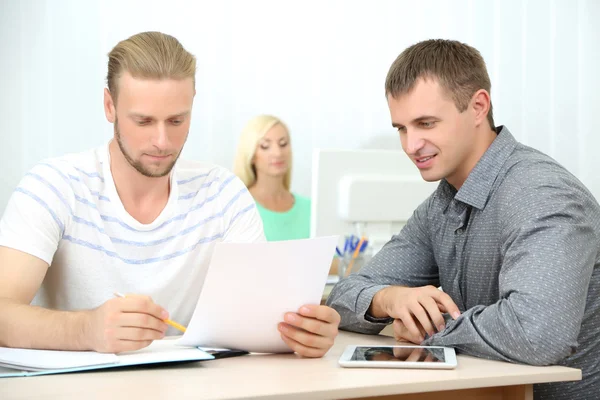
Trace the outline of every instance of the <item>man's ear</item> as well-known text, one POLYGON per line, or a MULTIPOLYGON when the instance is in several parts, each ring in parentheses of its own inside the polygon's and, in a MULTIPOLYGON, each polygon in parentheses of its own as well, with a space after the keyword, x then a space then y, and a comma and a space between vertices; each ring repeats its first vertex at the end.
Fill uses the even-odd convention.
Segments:
POLYGON ((104 88, 104 99, 103 101, 105 114, 107 119, 110 123, 115 123, 116 119, 116 110, 114 102, 110 92, 109 92, 108 88, 104 88))
POLYGON ((476 126, 478 126, 483 123, 487 123, 487 116, 490 110, 491 104, 491 99, 489 94, 485 89, 480 89, 473 95, 471 103, 472 108, 474 113, 476 126))

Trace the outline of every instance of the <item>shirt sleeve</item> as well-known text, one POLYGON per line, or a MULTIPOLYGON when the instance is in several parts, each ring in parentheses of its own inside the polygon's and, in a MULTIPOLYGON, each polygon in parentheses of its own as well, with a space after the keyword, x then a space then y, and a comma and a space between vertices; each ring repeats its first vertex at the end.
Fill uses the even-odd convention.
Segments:
POLYGON ((599 247, 598 239, 591 218, 586 217, 585 210, 599 207, 589 195, 582 195, 582 190, 565 185, 548 184, 519 191, 501 202, 507 206, 503 213, 503 261, 499 278, 499 300, 492 305, 480 305, 467 310, 456 320, 448 322, 446 329, 425 340, 424 345, 451 346, 464 353, 486 358, 537 365, 555 364, 575 351, 585 308, 588 289, 599 247))
POLYGON ((416 209, 399 234, 394 236, 357 274, 353 274, 342 280, 335 286, 326 303, 340 313, 341 317, 340 328, 363 333, 375 334, 380 332, 386 325, 393 321, 388 318, 377 319, 367 314, 373 298, 377 292, 389 286, 393 285, 413 287, 431 285, 439 286, 439 275, 427 226, 427 212, 432 196, 416 209))
POLYGON ((227 179, 232 179, 229 189, 229 203, 225 205, 227 212, 228 218, 226 218, 227 227, 222 241, 229 242, 247 243, 252 242, 262 242, 266 241, 264 233, 263 224, 262 220, 258 212, 254 199, 240 179, 231 173, 227 179))
POLYGON ((70 219, 73 202, 73 193, 67 176, 61 173, 55 166, 45 163, 41 163, 28 172, 22 179, 10 198, 0 222, 0 245, 21 251, 41 259, 50 265, 66 226, 70 219))

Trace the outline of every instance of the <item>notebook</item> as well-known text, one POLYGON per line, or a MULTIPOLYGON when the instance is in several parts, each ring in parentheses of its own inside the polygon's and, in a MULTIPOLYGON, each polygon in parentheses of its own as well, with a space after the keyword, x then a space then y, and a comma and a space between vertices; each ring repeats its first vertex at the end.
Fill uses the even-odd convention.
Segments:
POLYGON ((6 377, 31 376, 53 374, 122 367, 151 364, 211 360, 216 358, 207 352, 195 347, 182 347, 177 345, 175 340, 164 339, 155 341, 149 346, 140 350, 115 354, 98 353, 89 351, 65 351, 43 350, 20 349, 0 347, 0 378, 6 377))

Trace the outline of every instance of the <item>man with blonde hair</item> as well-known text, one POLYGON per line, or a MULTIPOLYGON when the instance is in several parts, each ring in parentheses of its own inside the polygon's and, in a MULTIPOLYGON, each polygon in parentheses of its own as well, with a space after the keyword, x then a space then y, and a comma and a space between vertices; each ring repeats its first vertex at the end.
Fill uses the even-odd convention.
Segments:
MULTIPOLYGON (((23 178, 11 198, 0 223, 0 346, 28 348, 120 352, 140 349, 165 336, 168 326, 164 321, 168 318, 184 323, 189 322, 201 290, 214 246, 219 241, 252 242, 264 240, 262 224, 254 202, 243 183, 226 169, 210 164, 178 159, 189 133, 195 88, 196 60, 174 37, 157 32, 143 32, 120 42, 109 54, 107 87, 104 91, 104 110, 108 121, 114 124, 114 138, 105 147, 40 162, 23 178), (137 294, 121 298, 112 298, 115 291, 137 294)), ((288 313, 279 327, 283 340, 298 354, 310 357, 320 357, 333 345, 340 316, 330 307, 308 304, 295 313, 288 313)))
POLYGON ((491 87, 484 60, 476 49, 454 40, 428 40, 413 45, 400 54, 389 70, 385 88, 393 126, 397 129, 403 148, 426 181, 441 181, 436 191, 418 207, 401 232, 393 237, 360 272, 340 282, 327 300, 342 316, 341 328, 367 333, 377 333, 387 324, 392 324, 397 339, 427 345, 450 346, 464 353, 480 357, 537 365, 557 364, 583 369, 583 381, 534 385, 535 399, 597 399, 600 384, 600 207, 592 194, 571 174, 550 157, 517 142, 506 127, 494 125, 490 95, 491 87))

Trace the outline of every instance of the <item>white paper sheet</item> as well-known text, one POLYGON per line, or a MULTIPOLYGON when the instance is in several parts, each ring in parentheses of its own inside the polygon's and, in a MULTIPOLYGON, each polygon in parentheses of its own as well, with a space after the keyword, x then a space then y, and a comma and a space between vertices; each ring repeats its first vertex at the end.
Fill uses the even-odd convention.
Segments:
POLYGON ((186 332, 178 342, 182 345, 219 347, 265 353, 291 352, 290 348, 283 342, 277 327, 286 312, 295 312, 304 304, 319 304, 339 237, 332 236, 309 239, 275 242, 253 243, 218 243, 215 247, 208 272, 195 310, 186 332))

